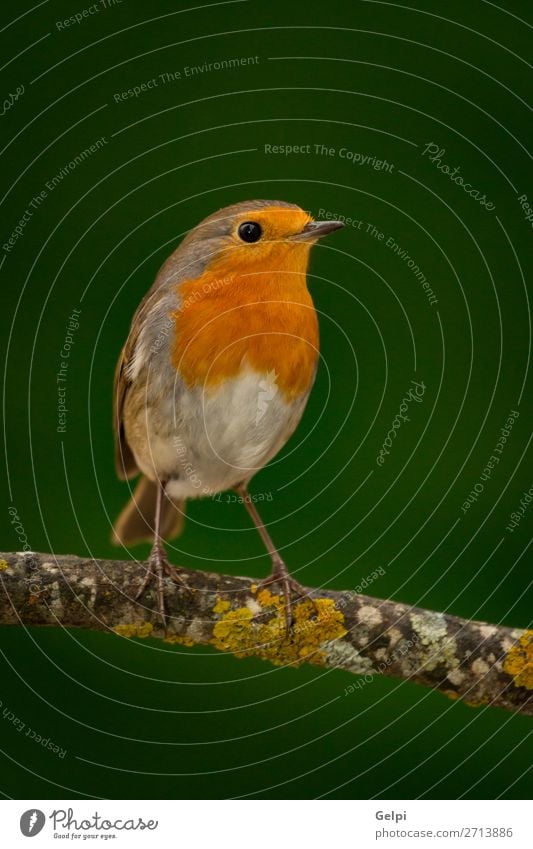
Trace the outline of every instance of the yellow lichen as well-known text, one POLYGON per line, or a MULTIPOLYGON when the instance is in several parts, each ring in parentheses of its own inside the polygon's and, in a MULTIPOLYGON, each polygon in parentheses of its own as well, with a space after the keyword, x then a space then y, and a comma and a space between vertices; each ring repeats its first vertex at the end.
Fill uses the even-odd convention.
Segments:
POLYGON ((475 708, 483 706, 489 704, 489 700, 488 695, 487 697, 471 698, 473 699, 464 698, 463 700, 466 705, 470 707, 475 708))
POLYGON ((282 599, 280 595, 276 596, 271 594, 269 590, 265 589, 261 589, 257 596, 258 602, 263 606, 274 606, 276 597, 281 604, 282 599))
POLYGON ((446 689, 439 691, 448 698, 452 700, 457 700, 461 699, 462 702, 469 707, 475 708, 480 707, 489 703, 489 697, 477 697, 468 698, 462 697, 458 692, 451 690, 446 689))
POLYGON ((441 692, 448 698, 452 700, 456 700, 459 698, 459 694, 455 691, 451 690, 442 690, 441 692))
POLYGON ((0 560, 0 571, 4 571, 8 569, 9 567, 9 565, 5 559, 1 559, 3 560, 0 560))
POLYGON ((503 668, 505 672, 513 677, 514 684, 530 690, 533 689, 533 630, 528 630, 523 633, 516 644, 509 649, 503 664, 503 668))
POLYGON ((179 635, 171 635, 164 638, 163 642, 170 644, 178 644, 186 646, 192 646, 196 644, 192 638, 185 635, 179 635))
POLYGON ((121 636, 129 638, 137 637, 140 638, 145 638, 150 636, 153 630, 153 625, 147 621, 140 623, 124 624, 118 625, 113 628, 114 632, 121 636))
POLYGON ((230 609, 231 603, 226 600, 218 599, 216 603, 213 608, 213 612, 218 613, 223 613, 230 609))
POLYGON ((324 661, 323 647, 328 643, 345 635, 344 616, 331 599, 306 599, 295 603, 293 607, 293 624, 289 634, 286 633, 285 614, 285 602, 282 595, 273 595, 266 588, 257 594, 257 601, 266 612, 275 613, 267 621, 255 616, 249 607, 241 607, 224 613, 213 629, 212 645, 220 650, 232 652, 238 657, 256 656, 270 661, 276 665, 299 665, 304 662, 319 664, 324 661))

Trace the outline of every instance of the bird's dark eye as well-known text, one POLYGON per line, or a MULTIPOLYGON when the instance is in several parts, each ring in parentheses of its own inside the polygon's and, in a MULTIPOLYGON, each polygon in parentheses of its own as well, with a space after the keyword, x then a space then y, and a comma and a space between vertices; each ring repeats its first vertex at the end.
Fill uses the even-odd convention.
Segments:
POLYGON ((241 224, 238 229, 238 234, 241 239, 246 242, 249 243, 257 242, 260 238, 262 234, 262 228, 257 222, 249 221, 241 224))

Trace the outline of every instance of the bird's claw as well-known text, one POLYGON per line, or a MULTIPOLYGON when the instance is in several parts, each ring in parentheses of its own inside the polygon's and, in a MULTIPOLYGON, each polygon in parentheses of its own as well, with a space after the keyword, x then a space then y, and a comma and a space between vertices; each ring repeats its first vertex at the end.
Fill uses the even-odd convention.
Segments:
POLYGON ((266 578, 259 581, 257 585, 259 590, 277 583, 282 588, 285 604, 285 626, 286 636, 290 637, 291 629, 294 623, 293 614, 292 595, 299 597, 305 596, 307 591, 294 579, 290 575, 283 561, 274 563, 272 573, 266 578))
POLYGON ((179 574, 174 567, 170 565, 166 557, 164 550, 159 547, 154 547, 147 562, 147 568, 145 576, 140 587, 134 597, 135 601, 138 601, 150 584, 154 581, 156 582, 157 606, 159 616, 166 634, 167 628, 167 615, 164 594, 164 578, 169 577, 176 584, 190 592, 190 588, 184 579, 179 574))

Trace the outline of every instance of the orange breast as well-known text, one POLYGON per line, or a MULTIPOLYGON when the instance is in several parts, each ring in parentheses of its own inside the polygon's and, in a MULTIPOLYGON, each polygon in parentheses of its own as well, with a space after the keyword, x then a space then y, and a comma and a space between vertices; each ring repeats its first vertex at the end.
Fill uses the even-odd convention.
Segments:
POLYGON ((277 386, 288 401, 308 391, 313 381, 317 361, 319 341, 317 316, 305 282, 305 269, 296 268, 282 272, 266 269, 259 274, 232 273, 230 269, 217 268, 196 279, 183 282, 179 287, 181 306, 173 315, 176 331, 172 362, 188 386, 203 385, 207 391, 216 389, 224 380, 237 376, 243 368, 250 367, 260 373, 275 371, 277 386))

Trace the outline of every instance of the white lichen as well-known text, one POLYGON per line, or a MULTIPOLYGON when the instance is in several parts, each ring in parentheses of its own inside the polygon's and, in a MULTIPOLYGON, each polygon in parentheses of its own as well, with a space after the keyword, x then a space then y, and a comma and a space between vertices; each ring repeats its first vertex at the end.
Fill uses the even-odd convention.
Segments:
POLYGON ((482 624, 484 625, 480 625, 479 630, 480 634, 484 640, 489 639, 493 637, 497 634, 498 630, 495 626, 486 624, 482 624))
POLYGON ((457 646, 455 638, 447 637, 447 630, 446 621, 443 613, 429 612, 412 613, 410 617, 413 629, 417 635, 420 648, 419 654, 420 666, 429 671, 433 671, 437 666, 444 665, 450 670, 459 667, 460 661, 455 654, 457 646))
POLYGON ((262 608, 255 598, 249 597, 246 601, 246 607, 252 612, 253 616, 257 616, 263 612, 262 608))
POLYGON ((198 617, 192 618, 192 620, 186 631, 186 636, 190 639, 197 643, 201 642, 204 632, 204 627, 202 619, 198 617))
POLYGON ((59 619, 61 619, 63 615, 63 605, 60 590, 60 583, 56 581, 48 585, 49 596, 47 600, 48 607, 52 610, 55 616, 59 619))
POLYGON ((92 578, 84 577, 79 582, 80 587, 89 589, 90 593, 90 596, 88 604, 89 607, 94 608, 97 593, 96 582, 92 578))
POLYGON ((393 648, 403 636, 401 631, 398 629, 393 627, 387 631, 387 635, 389 638, 389 648, 393 648))
POLYGON ((425 613, 413 613, 410 617, 413 628, 419 636, 419 641, 424 645, 433 645, 439 642, 447 633, 446 623, 443 615, 438 613, 429 612, 425 613))
POLYGON ((460 686, 466 677, 465 673, 458 668, 454 668, 447 673, 447 678, 452 684, 456 686, 460 686))
POLYGON ((338 640, 322 645, 320 650, 324 652, 327 665, 334 667, 340 667, 358 675, 375 674, 376 672, 372 665, 372 661, 368 658, 362 655, 355 647, 343 640, 338 640))
POLYGON ((357 618, 360 623, 373 627, 382 624, 383 618, 380 612, 376 608, 371 605, 365 605, 360 607, 357 613, 357 618))
POLYGON ((482 658, 478 658, 474 660, 471 666, 472 671, 476 676, 480 677, 484 677, 490 670, 489 666, 482 658))

